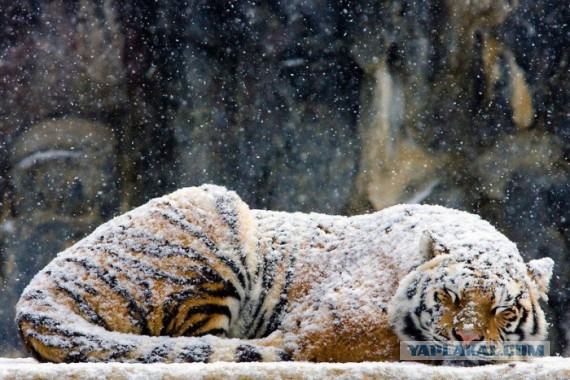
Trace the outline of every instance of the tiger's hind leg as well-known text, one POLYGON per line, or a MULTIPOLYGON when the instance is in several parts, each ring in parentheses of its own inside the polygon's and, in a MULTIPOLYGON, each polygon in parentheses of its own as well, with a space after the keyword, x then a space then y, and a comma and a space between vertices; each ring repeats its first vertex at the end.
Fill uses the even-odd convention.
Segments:
POLYGON ((280 299, 284 288, 267 268, 257 231, 257 222, 245 204, 235 194, 213 186, 180 190, 168 196, 156 199, 100 227, 91 235, 58 256, 34 278, 22 295, 17 306, 17 323, 26 346, 39 360, 57 362, 154 362, 281 361, 289 357, 279 346, 278 340, 269 338, 258 340, 240 339, 262 336, 275 328, 268 323, 275 314, 270 297, 261 297, 265 283, 277 290, 276 298, 280 299))

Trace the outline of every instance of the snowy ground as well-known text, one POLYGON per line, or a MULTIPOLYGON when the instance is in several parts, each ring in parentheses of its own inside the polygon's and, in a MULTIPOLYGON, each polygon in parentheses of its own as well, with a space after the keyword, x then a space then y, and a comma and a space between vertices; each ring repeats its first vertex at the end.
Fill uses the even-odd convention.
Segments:
POLYGON ((296 379, 367 379, 372 378, 395 379, 405 378, 418 379, 494 379, 570 379, 570 358, 548 357, 525 363, 521 362, 468 368, 462 367, 439 367, 415 363, 363 363, 341 364, 283 363, 226 363, 204 364, 119 364, 115 363, 103 364, 40 364, 31 359, 0 359, 0 379, 46 379, 79 378, 142 379, 146 380, 161 379, 296 379))

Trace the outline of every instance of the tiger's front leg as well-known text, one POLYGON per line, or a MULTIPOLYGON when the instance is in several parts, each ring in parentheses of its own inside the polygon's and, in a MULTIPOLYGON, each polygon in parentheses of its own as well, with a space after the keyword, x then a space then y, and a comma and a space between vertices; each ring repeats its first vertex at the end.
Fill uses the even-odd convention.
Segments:
POLYGON ((283 323, 285 348, 292 353, 293 360, 298 361, 327 362, 399 361, 399 340, 390 325, 386 311, 380 308, 355 307, 354 303, 347 297, 344 303, 341 297, 340 303, 324 302, 314 302, 307 308, 308 303, 301 302, 294 302, 291 306, 290 313, 285 316, 283 323))

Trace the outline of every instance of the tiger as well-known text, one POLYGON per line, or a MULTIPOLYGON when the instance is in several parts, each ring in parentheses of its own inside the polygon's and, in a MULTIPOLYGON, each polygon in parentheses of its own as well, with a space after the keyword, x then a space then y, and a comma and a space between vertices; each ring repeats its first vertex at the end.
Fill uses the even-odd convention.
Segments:
POLYGON ((350 217, 250 209, 235 192, 213 185, 185 188, 155 199, 96 228, 93 233, 56 256, 26 287, 16 307, 16 324, 27 351, 40 362, 118 362, 141 363, 295 361, 330 362, 400 361, 400 341, 511 341, 544 339, 548 327, 539 302, 546 299, 554 262, 549 257, 524 262, 514 243, 477 215, 434 205, 402 204, 369 214, 350 217))

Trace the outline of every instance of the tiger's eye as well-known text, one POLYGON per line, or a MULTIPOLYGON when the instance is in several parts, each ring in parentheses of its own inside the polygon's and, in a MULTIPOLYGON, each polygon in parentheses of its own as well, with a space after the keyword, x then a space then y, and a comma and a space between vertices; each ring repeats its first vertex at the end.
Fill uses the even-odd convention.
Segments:
POLYGON ((455 303, 458 299, 457 295, 453 292, 447 289, 440 289, 435 292, 435 296, 437 300, 438 301, 444 303, 455 303))
POLYGON ((501 306, 499 307, 494 307, 492 310, 493 314, 494 314, 498 317, 503 319, 507 321, 515 321, 518 316, 518 310, 514 307, 501 306))
POLYGON ((449 297, 445 291, 441 290, 437 290, 435 293, 435 297, 436 301, 445 302, 449 299, 449 297))
POLYGON ((517 315, 518 315, 517 310, 513 308, 509 308, 507 309, 501 313, 502 317, 508 320, 512 320, 516 319, 517 315))

